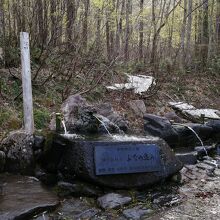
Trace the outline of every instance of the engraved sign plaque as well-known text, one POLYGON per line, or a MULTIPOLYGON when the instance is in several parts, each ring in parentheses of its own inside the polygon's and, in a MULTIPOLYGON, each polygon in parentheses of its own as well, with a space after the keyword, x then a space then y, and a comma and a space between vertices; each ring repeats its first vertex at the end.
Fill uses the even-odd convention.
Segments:
POLYGON ((161 162, 160 151, 158 146, 154 144, 128 144, 124 145, 119 143, 118 145, 112 146, 105 145, 99 146, 95 146, 94 156, 95 160, 96 175, 103 175, 122 174, 135 173, 152 172, 161 171, 161 162))

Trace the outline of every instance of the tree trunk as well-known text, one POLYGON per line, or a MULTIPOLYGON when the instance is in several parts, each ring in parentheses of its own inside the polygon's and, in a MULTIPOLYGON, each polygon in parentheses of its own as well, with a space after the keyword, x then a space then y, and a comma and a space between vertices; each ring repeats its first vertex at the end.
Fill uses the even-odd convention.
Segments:
POLYGON ((115 3, 116 5, 115 0, 112 0, 111 5, 112 3, 111 7, 110 16, 110 40, 111 54, 111 58, 113 58, 115 54, 115 27, 114 29, 115 21, 115 16, 116 18, 115 11, 115 6, 116 8, 115 3))
POLYGON ((217 5, 216 20, 216 36, 218 48, 220 48, 220 0, 217 0, 217 5))
POLYGON ((206 67, 208 55, 208 51, 209 35, 209 19, 208 21, 209 17, 208 18, 209 10, 209 2, 208 0, 204 0, 203 9, 203 24, 202 37, 201 41, 202 47, 201 56, 202 54, 202 61, 203 67, 206 67))
POLYGON ((183 68, 185 64, 185 39, 186 31, 187 15, 187 4, 188 0, 184 0, 184 11, 183 20, 181 32, 181 36, 180 49, 180 62, 181 68, 183 68))
POLYGON ((131 0, 126 0, 126 25, 125 40, 124 58, 124 59, 126 63, 129 59, 129 46, 130 30, 130 8, 131 0))
MULTIPOLYGON (((169 30, 169 34, 168 45, 169 56, 170 56, 172 55, 173 41, 174 25, 175 13, 175 11, 172 12, 171 26, 169 30)), ((173 7, 175 7, 175 2, 173 2, 173 7)))
POLYGON ((2 61, 4 66, 6 64, 4 63, 5 57, 4 52, 6 48, 4 47, 6 47, 5 40, 5 26, 4 11, 3 4, 4 6, 4 0, 0 0, 0 65, 1 67, 1 63, 2 61))
POLYGON ((105 24, 106 28, 106 43, 107 53, 107 57, 110 62, 111 59, 111 53, 110 38, 110 31, 109 18, 110 20, 109 15, 109 11, 107 8, 106 17, 106 26, 105 24))
POLYGON ((51 42, 54 47, 56 45, 57 37, 57 30, 56 15, 56 1, 54 0, 50 0, 50 8, 51 24, 51 42))
POLYGON ((26 28, 26 2, 23 0, 21 6, 22 4, 22 10, 21 8, 22 12, 21 17, 22 23, 22 27, 21 31, 26 32, 27 31, 26 28))
POLYGON ((3 23, 4 18, 3 20, 4 15, 3 12, 4 14, 3 4, 4 4, 3 0, 0 0, 0 39, 2 39, 3 35, 3 29, 4 21, 3 23))
POLYGON ((67 42, 68 42, 72 43, 71 42, 73 38, 73 33, 74 27, 73 27, 75 22, 76 16, 75 4, 75 0, 67 0, 67 17, 66 34, 66 38, 67 42))
POLYGON ((48 39, 49 35, 48 37, 49 33, 48 35, 49 31, 49 23, 48 25, 49 21, 48 23, 49 18, 48 16, 49 12, 48 14, 49 8, 49 2, 45 0, 44 0, 43 4, 44 10, 44 31, 43 35, 44 41, 46 44, 48 39))
POLYGON ((152 49, 151 54, 151 59, 150 63, 154 66, 155 66, 155 60, 156 54, 157 44, 156 46, 157 42, 157 32, 156 17, 155 11, 156 9, 156 4, 155 0, 152 0, 152 17, 153 33, 152 49))
POLYGON ((83 23, 82 38, 83 48, 86 52, 87 51, 88 37, 88 20, 89 8, 90 0, 84 0, 84 14, 83 23))
POLYGON ((120 49, 120 42, 119 27, 119 23, 120 19, 119 10, 120 0, 117 0, 116 3, 116 26, 115 41, 115 48, 116 48, 114 56, 118 57, 117 56, 119 55, 120 49))
MULTIPOLYGON (((122 0, 121 5, 121 7, 120 16, 118 20, 117 25, 116 40, 114 41, 116 41, 115 45, 116 43, 116 48, 117 48, 116 52, 116 56, 118 56, 119 55, 121 51, 122 31, 122 25, 124 16, 125 4, 125 0, 122 0)), ((117 5, 119 6, 119 0, 118 1, 117 5)))
POLYGON ((44 25, 43 10, 43 4, 42 0, 38 0, 37 3, 37 8, 38 24, 38 46, 41 46, 45 44, 44 31, 44 25))
POLYGON ((139 31, 139 61, 142 62, 143 60, 143 40, 144 32, 143 34, 144 29, 143 16, 143 10, 144 0, 140 0, 140 16, 139 31))
POLYGON ((215 48, 213 48, 214 37, 213 28, 214 8, 215 0, 212 0, 210 14, 209 30, 209 36, 208 51, 208 60, 212 57, 212 53, 213 55, 215 51, 216 52, 215 48))
POLYGON ((192 8, 193 4, 192 0, 188 0, 188 18, 186 34, 186 49, 185 51, 186 55, 185 60, 185 64, 188 65, 191 59, 191 41, 192 25, 192 8))
POLYGON ((97 9, 97 13, 96 18, 97 22, 96 33, 96 50, 98 51, 100 50, 101 36, 101 10, 99 9, 97 9))

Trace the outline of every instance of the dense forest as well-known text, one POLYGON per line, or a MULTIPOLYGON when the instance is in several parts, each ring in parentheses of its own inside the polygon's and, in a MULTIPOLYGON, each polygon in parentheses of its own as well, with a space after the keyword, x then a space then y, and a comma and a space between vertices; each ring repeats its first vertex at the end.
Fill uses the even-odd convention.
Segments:
POLYGON ((177 66, 193 68, 203 68, 209 65, 218 64, 218 60, 220 39, 220 0, 153 0, 151 1, 137 0, 43 0, 33 1, 35 0, 0 0, 0 33, 1 39, 0 44, 3 50, 2 58, 5 66, 13 66, 18 65, 16 58, 19 52, 19 32, 24 31, 29 32, 31 37, 31 44, 34 61, 38 64, 47 61, 47 58, 55 51, 61 54, 68 55, 70 52, 77 59, 77 63, 86 56, 90 56, 93 60, 98 58, 110 62, 114 60, 116 62, 139 62, 153 65, 155 68, 163 66, 177 66))
MULTIPOLYGON (((211 87, 207 89, 207 85, 203 86, 206 91, 211 91, 216 95, 219 91, 217 84, 220 68, 220 0, 98 0, 0 0, 0 65, 2 69, 0 81, 0 95, 1 103, 13 103, 12 108, 17 108, 17 104, 21 97, 20 56, 20 41, 19 36, 21 31, 30 32, 32 76, 36 108, 43 108, 43 116, 49 107, 62 102, 68 95, 77 93, 84 94, 95 90, 95 100, 104 95, 104 89, 100 85, 108 85, 113 82, 123 81, 124 79, 121 73, 146 74, 153 74, 159 82, 166 80, 173 83, 169 85, 170 90, 168 97, 172 96, 189 99, 185 87, 190 84, 181 78, 187 72, 186 79, 191 77, 193 88, 198 85, 197 91, 190 92, 190 102, 193 93, 201 95, 201 83, 193 83, 193 77, 197 77, 199 73, 204 73, 203 76, 210 76, 214 81, 211 87)), ((162 85, 155 90, 163 89, 162 85)), ((15 117, 21 118, 21 113, 15 117)), ((0 122, 5 122, 0 116, 0 122)))

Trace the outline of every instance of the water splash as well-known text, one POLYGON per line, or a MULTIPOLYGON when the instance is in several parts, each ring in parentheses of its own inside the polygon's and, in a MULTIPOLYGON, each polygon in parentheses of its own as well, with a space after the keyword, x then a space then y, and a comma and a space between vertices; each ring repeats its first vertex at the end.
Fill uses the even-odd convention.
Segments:
POLYGON ((112 137, 114 140, 121 141, 126 141, 124 142, 129 141, 145 141, 152 140, 153 137, 139 137, 135 136, 123 135, 112 135, 112 137))
POLYGON ((62 137, 72 140, 73 139, 85 139, 83 136, 75 134, 70 134, 66 133, 68 134, 61 134, 62 137))
POLYGON ((203 148, 205 152, 206 156, 208 156, 208 153, 201 138, 199 136, 194 129, 187 125, 178 123, 175 123, 175 125, 177 125, 182 126, 187 128, 194 133, 194 134, 201 144, 201 145, 203 148))
POLYGON ((106 124, 110 122, 108 119, 103 116, 94 114, 93 115, 103 126, 107 132, 109 136, 113 136, 108 129, 106 125, 106 124))

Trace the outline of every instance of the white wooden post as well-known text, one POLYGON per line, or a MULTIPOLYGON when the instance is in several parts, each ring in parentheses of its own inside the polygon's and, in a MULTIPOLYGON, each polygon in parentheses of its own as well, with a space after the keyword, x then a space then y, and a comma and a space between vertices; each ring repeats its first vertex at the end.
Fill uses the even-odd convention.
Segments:
POLYGON ((33 134, 34 132, 34 127, 33 108, 32 92, 31 75, 30 58, 29 39, 29 34, 25 32, 21 32, 20 35, 21 58, 22 70, 22 77, 23 97, 23 101, 24 121, 24 128, 28 133, 33 134))

